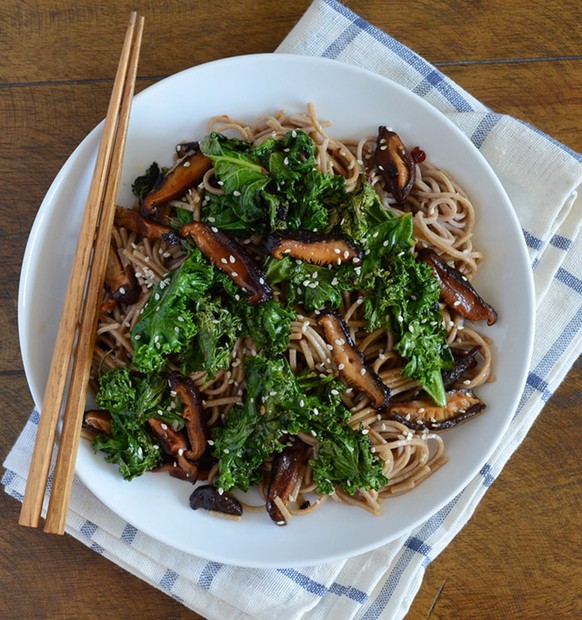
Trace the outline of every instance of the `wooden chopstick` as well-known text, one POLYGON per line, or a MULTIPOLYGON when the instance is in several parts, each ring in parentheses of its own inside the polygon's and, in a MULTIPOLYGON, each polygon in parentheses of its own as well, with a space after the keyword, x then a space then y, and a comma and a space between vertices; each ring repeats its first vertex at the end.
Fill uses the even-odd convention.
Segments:
POLYGON ((51 521, 46 531, 63 532, 64 528, 64 516, 69 500, 81 422, 72 413, 80 398, 84 401, 87 386, 94 335, 85 333, 94 329, 96 319, 92 319, 92 312, 97 312, 98 302, 89 307, 89 299, 83 307, 85 289, 93 294, 98 281, 102 289, 105 269, 102 256, 104 244, 108 252, 114 213, 112 205, 101 212, 106 199, 114 203, 110 196, 118 190, 131 98, 133 93, 143 22, 132 12, 121 55, 106 118, 73 263, 42 405, 39 426, 19 520, 20 525, 36 528, 39 524, 58 422, 65 397, 65 391, 79 325, 78 341, 67 401, 72 400, 67 422, 63 421, 63 438, 68 446, 59 449, 59 476, 54 478, 53 485, 57 483, 51 494, 51 521), (106 242, 102 241, 108 229, 109 233, 106 242))
POLYGON ((63 423, 44 531, 60 534, 64 533, 67 509, 70 497, 77 453, 83 418, 84 408, 90 373, 101 299, 115 213, 115 208, 119 187, 132 99, 134 92, 144 22, 143 17, 138 19, 122 100, 117 130, 99 225, 95 241, 93 259, 88 281, 68 396, 63 419, 63 423))

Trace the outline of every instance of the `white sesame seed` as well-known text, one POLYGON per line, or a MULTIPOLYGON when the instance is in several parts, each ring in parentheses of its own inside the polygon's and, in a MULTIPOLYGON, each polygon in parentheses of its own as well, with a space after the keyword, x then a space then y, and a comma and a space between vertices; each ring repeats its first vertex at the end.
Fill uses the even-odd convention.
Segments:
POLYGON ((119 293, 122 295, 124 295, 126 293, 126 289, 124 287, 120 287, 119 289, 119 293))
POLYGON ((186 168, 190 166, 190 161, 186 161, 185 163, 184 161, 183 167, 187 167, 186 168))
POLYGON ((360 373, 362 376, 366 374, 367 371, 366 368, 361 368, 360 373))
POLYGON ((345 364, 341 363, 338 366, 338 370, 340 370, 340 371, 344 369, 345 368, 345 364))
POLYGON ((454 307, 460 306, 461 302, 460 300, 456 300, 453 304, 454 307))
POLYGON ((236 258, 232 255, 230 255, 229 258, 230 263, 234 263, 236 262, 236 258))
POLYGON ((363 435, 367 435, 369 433, 369 429, 363 429, 362 432, 363 435))
POLYGON ((168 428, 168 427, 164 422, 163 424, 162 422, 161 427, 163 430, 167 430, 168 428))
POLYGON ((214 226, 211 227, 212 232, 216 233, 218 232, 218 228, 217 228, 214 226))
POLYGON ((238 272, 234 271, 231 272, 232 277, 236 277, 235 278, 239 276, 238 272))
POLYGON ((241 192, 238 190, 234 190, 233 193, 233 195, 237 197, 241 195, 241 192))

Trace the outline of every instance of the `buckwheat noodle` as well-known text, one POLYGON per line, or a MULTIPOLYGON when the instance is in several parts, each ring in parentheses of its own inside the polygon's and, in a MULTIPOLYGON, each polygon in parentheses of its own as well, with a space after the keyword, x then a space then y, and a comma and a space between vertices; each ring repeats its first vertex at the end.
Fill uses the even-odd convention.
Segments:
MULTIPOLYGON (((288 114, 283 110, 274 115, 261 116, 252 125, 222 115, 211 118, 207 129, 259 143, 273 136, 281 136, 294 129, 301 129, 310 135, 317 147, 316 161, 320 171, 345 176, 347 191, 354 191, 362 174, 374 185, 385 207, 397 213, 413 213, 415 248, 432 247, 471 281, 483 256, 471 244, 476 211, 467 196, 446 171, 437 169, 427 161, 417 164, 416 183, 404 205, 398 205, 385 190, 373 162, 376 136, 367 136, 358 141, 338 141, 326 132, 331 123, 320 121, 311 103, 304 114, 288 114)), ((352 496, 337 488, 330 498, 345 504, 358 505, 377 515, 383 499, 408 492, 446 462, 444 439, 436 433, 414 431, 395 421, 384 419, 370 404, 367 397, 349 388, 342 393, 342 400, 352 413, 350 423, 355 429, 361 425, 368 430, 373 452, 384 461, 384 473, 390 481, 381 491, 361 491, 352 496)), ((136 305, 108 304, 106 295, 98 327, 98 337, 94 355, 92 380, 95 387, 98 376, 110 369, 131 364, 132 349, 130 335, 154 286, 180 265, 186 257, 181 248, 145 238, 120 227, 113 232, 113 245, 123 264, 132 264, 143 293, 136 305)), ((404 362, 393 350, 393 337, 389 330, 379 329, 371 333, 365 331, 361 294, 344 292, 340 309, 355 343, 384 382, 390 387, 393 399, 402 400, 412 396, 419 386, 415 380, 400 376, 404 362)), ((243 399, 245 381, 243 358, 257 353, 254 344, 249 338, 240 338, 234 347, 229 368, 208 379, 203 371, 190 376, 200 391, 210 427, 215 424, 243 399)), ((300 312, 291 326, 291 340, 286 356, 295 372, 308 368, 324 376, 336 372, 324 339, 314 317, 300 312)), ((491 379, 491 354, 488 340, 464 323, 463 318, 447 308, 442 308, 448 343, 459 350, 479 346, 482 360, 465 381, 463 387, 474 388, 491 379)), ((291 515, 308 513, 326 501, 328 496, 317 496, 311 469, 307 466, 286 510, 291 515)), ((198 188, 191 189, 176 205, 192 211, 194 219, 200 219, 205 193, 222 193, 214 182, 211 168, 198 188)), ((309 434, 300 434, 312 453, 317 454, 318 441, 309 434)), ((245 504, 246 511, 265 507, 245 504)), ((260 493, 265 497, 266 488, 259 488, 260 493)))

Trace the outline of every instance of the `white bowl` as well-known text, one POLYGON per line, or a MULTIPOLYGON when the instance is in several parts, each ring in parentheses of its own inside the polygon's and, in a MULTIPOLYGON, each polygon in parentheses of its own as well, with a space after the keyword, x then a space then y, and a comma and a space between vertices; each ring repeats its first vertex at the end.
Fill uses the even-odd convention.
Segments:
MULTIPOLYGON (((208 118, 219 113, 249 120, 278 110, 303 111, 307 102, 314 102, 320 117, 333 121, 332 136, 351 139, 375 133, 379 124, 391 125, 409 145, 420 145, 433 163, 451 172, 477 207, 475 243, 486 255, 475 282, 479 292, 499 311, 499 322, 483 331, 493 339, 495 381, 480 388, 478 394, 488 405, 483 415, 444 434, 449 462, 415 490, 384 502, 381 517, 329 501, 311 515, 293 519, 286 528, 275 527, 265 514, 245 514, 241 522, 224 521, 188 507, 191 485, 163 475, 148 474, 129 483, 86 442, 81 442, 76 473, 92 492, 121 517, 145 533, 184 552, 226 563, 255 567, 275 567, 313 565, 362 553, 391 541, 427 519, 449 501, 479 472, 501 437, 517 407, 525 381, 531 353, 534 321, 533 281, 521 229, 505 191, 484 158, 452 123, 426 102, 392 82, 367 71, 327 59, 274 54, 229 58, 183 71, 145 90, 134 99, 119 202, 131 205, 131 182, 154 160, 168 166, 176 143, 205 136, 208 118)), ((100 124, 78 147, 60 171, 42 203, 28 241, 20 283, 19 328, 24 367, 36 406, 40 408, 80 223, 102 128, 100 124)))

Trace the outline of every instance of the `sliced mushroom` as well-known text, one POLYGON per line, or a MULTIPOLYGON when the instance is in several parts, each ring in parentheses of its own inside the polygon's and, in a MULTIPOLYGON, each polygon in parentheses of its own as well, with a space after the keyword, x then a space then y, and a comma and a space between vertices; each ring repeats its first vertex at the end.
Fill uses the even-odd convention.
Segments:
POLYGON ((187 155, 194 154, 200 151, 199 142, 195 141, 190 141, 188 142, 183 142, 176 145, 176 152, 178 157, 181 158, 187 155))
POLYGON ((454 385, 462 376, 466 370, 475 366, 477 363, 476 357, 480 350, 480 346, 475 346, 468 350, 453 350, 454 366, 451 370, 447 370, 442 372, 443 381, 445 390, 451 389, 454 385))
POLYGON ((189 452, 189 447, 186 435, 181 431, 175 431, 160 419, 156 418, 149 418, 147 421, 151 431, 158 442, 167 454, 175 458, 179 466, 184 472, 187 479, 193 482, 197 480, 198 472, 198 468, 189 452))
POLYGON ((190 188, 200 183, 204 175, 212 166, 211 160, 203 154, 199 152, 190 152, 177 162, 175 166, 166 174, 160 186, 151 191, 145 198, 141 207, 142 214, 147 218, 156 220, 163 223, 167 223, 167 217, 160 209, 169 202, 181 196, 190 188))
POLYGON ((111 243, 107 262, 105 278, 105 284, 111 295, 117 302, 123 303, 129 305, 136 303, 140 297, 141 289, 137 281, 133 267, 129 264, 124 267, 121 262, 114 246, 111 243))
POLYGON ((250 295, 248 302, 253 306, 266 301, 272 297, 272 291, 265 278, 265 274, 261 271, 251 257, 230 237, 213 226, 200 222, 193 222, 181 227, 181 235, 185 237, 190 236, 205 256, 211 261, 214 266, 222 271, 234 281, 242 290, 250 295))
MULTIPOLYGON (((171 476, 178 479, 186 481, 192 481, 187 474, 178 464, 177 460, 171 460, 150 471, 154 473, 161 473, 166 472, 171 476)), ((198 476, 197 480, 200 478, 198 476)))
POLYGON ((339 313, 333 311, 329 311, 322 314, 318 320, 318 324, 323 328, 325 341, 332 347, 331 356, 339 371, 340 375, 347 384, 361 390, 370 398, 372 406, 379 409, 387 406, 390 398, 390 388, 384 384, 378 375, 366 362, 364 356, 355 346, 350 336, 347 326, 339 313))
POLYGON ((398 421, 410 428, 416 430, 442 430, 453 426, 476 415, 485 408, 485 404, 469 390, 452 390, 447 393, 447 406, 436 406, 431 399, 421 399, 405 402, 393 403, 388 409, 389 417, 398 421))
POLYGON ((190 507, 194 510, 201 508, 206 510, 219 512, 225 514, 236 516, 241 516, 243 512, 242 506, 238 500, 231 495, 225 492, 221 493, 213 486, 209 485, 204 485, 196 488, 191 495, 189 499, 190 507))
POLYGON ((398 135, 384 126, 380 126, 378 134, 374 156, 375 163, 389 190, 397 202, 404 202, 411 191, 415 181, 416 171, 414 159, 406 148, 398 135))
POLYGON ((89 410, 84 413, 82 427, 86 435, 93 438, 101 434, 111 436, 111 415, 109 411, 103 410, 89 410))
POLYGON ((282 452, 275 455, 272 463, 270 480, 267 493, 266 508, 271 519, 278 525, 282 526, 287 525, 287 521, 284 515, 275 499, 279 498, 284 505, 287 506, 292 492, 297 485, 301 476, 304 461, 305 445, 301 441, 284 449, 282 452))
POLYGON ((182 405, 182 416, 186 421, 185 426, 189 442, 190 441, 189 458, 193 460, 197 460, 201 458, 207 449, 208 431, 199 393, 192 380, 188 377, 181 377, 176 373, 172 373, 169 378, 171 388, 176 392, 182 405))
POLYGON ((431 266, 441 288, 441 300, 450 308, 463 317, 475 321, 486 319, 489 326, 497 322, 497 313, 491 306, 484 301, 462 273, 455 268, 448 265, 433 249, 425 248, 418 253, 418 260, 425 262, 431 266))
POLYGON ((176 245, 180 243, 180 237, 171 227, 145 218, 137 210, 127 209, 120 206, 116 207, 115 224, 152 240, 161 239, 169 245, 176 245))
POLYGON ((341 264, 349 261, 360 262, 362 252, 346 240, 333 238, 322 234, 304 230, 292 230, 272 233, 266 240, 266 251, 275 258, 280 259, 287 255, 292 258, 319 265, 341 264))

